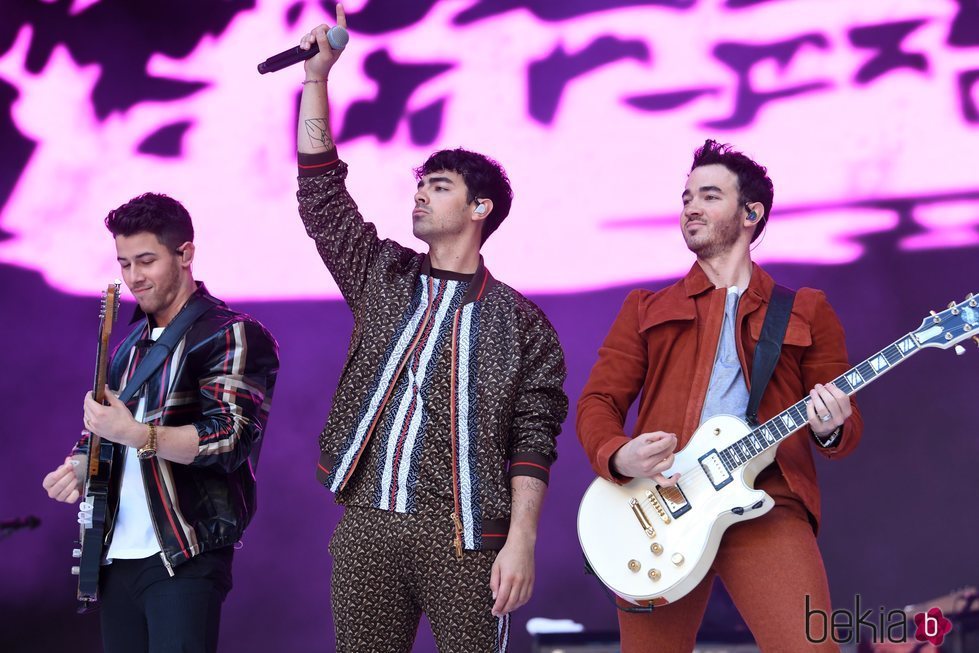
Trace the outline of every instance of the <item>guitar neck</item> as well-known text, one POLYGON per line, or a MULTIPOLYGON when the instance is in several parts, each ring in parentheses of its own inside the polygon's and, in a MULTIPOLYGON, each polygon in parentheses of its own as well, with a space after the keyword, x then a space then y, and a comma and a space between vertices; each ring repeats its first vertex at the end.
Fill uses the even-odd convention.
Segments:
MULTIPOLYGON (((93 392, 94 399, 101 404, 105 404, 105 389, 108 377, 109 340, 112 324, 116 314, 118 291, 118 286, 114 289, 110 286, 107 298, 104 303, 100 321, 93 392)), ((87 477, 92 478, 98 474, 100 463, 100 438, 97 434, 89 432, 88 470, 87 477)))
MULTIPOLYGON (((754 429, 747 435, 719 452, 724 463, 732 470, 745 464, 777 445, 783 440, 808 424, 807 407, 811 400, 807 396, 754 429)), ((832 381, 832 383, 849 397, 921 349, 921 346, 913 333, 908 333, 878 352, 863 361, 832 381)))
POLYGON ((107 383, 108 377, 107 373, 108 369, 108 343, 100 339, 98 346, 93 392, 94 399, 100 403, 105 403, 105 387, 107 383))

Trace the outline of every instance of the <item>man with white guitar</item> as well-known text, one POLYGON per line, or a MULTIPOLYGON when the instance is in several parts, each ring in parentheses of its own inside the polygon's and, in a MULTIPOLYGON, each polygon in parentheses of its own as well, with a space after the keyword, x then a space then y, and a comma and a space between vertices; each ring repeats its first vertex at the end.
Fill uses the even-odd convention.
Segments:
MULTIPOLYGON (((659 497, 675 498, 633 509, 648 536, 683 522, 684 507, 701 508, 666 489, 685 482, 678 459, 700 425, 714 415, 729 414, 745 420, 753 360, 776 282, 750 258, 750 247, 768 222, 774 193, 766 168, 728 146, 709 140, 697 152, 682 196, 681 231, 696 260, 686 277, 661 291, 631 291, 608 334, 578 404, 577 432, 596 474, 620 486, 636 479, 651 479, 659 497), (632 438, 624 432, 625 415, 639 396, 638 417, 632 438)), ((820 507, 812 450, 832 459, 851 453, 861 437, 862 419, 846 393, 829 383, 849 368, 841 323, 822 292, 804 287, 795 294, 774 372, 761 398, 757 419, 765 421, 808 394, 805 410, 807 428, 770 449, 768 458, 760 456, 743 472, 746 483, 766 492, 772 499, 734 510, 730 528, 713 528, 698 551, 659 554, 664 550, 651 539, 649 556, 656 568, 644 568, 642 559, 628 560, 629 569, 653 589, 668 571, 692 565, 694 556, 716 554, 700 580, 669 600, 618 602, 623 653, 692 651, 714 578, 720 577, 763 651, 837 650, 830 639, 820 645, 807 640, 806 609, 832 610, 827 579, 815 536, 820 507), (760 517, 739 522, 753 508, 760 517)), ((720 488, 728 481, 704 464, 693 469, 720 488)), ((579 521, 579 533, 590 525, 579 521)))

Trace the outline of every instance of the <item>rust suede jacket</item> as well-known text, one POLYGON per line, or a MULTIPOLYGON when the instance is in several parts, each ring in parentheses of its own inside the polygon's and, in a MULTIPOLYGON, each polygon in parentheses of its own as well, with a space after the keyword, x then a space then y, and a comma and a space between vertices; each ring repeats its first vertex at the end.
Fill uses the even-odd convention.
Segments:
MULTIPOLYGON (((684 448, 698 426, 715 358, 724 311, 726 288, 716 289, 697 262, 687 276, 661 291, 633 290, 627 297, 604 342, 577 406, 577 434, 596 473, 616 483, 624 480, 610 469, 610 457, 630 439, 624 432, 625 417, 636 396, 640 397, 634 435, 655 431, 674 432, 678 437, 678 450, 684 448)), ((797 292, 778 364, 761 401, 758 418, 762 423, 804 397, 816 383, 827 383, 849 369, 843 328, 823 292, 805 287, 797 292)), ((736 326, 737 347, 746 383, 750 383, 751 365, 774 283, 772 277, 754 263, 750 282, 739 303, 736 326)), ((820 501, 808 427, 781 442, 775 459, 792 492, 798 496, 818 525, 820 501)), ((852 415, 844 424, 842 433, 832 447, 815 449, 830 459, 847 455, 855 448, 862 434, 862 418, 854 402, 852 415)))

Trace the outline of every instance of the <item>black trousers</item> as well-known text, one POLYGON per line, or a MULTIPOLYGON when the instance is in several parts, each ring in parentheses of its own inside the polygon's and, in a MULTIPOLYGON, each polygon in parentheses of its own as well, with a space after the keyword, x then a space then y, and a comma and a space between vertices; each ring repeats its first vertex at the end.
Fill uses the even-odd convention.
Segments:
POLYGON ((103 568, 100 595, 103 645, 105 653, 216 653, 221 606, 232 585, 231 567, 234 548, 229 546, 199 555, 174 569, 175 577, 169 575, 159 555, 133 560, 117 559, 103 568))

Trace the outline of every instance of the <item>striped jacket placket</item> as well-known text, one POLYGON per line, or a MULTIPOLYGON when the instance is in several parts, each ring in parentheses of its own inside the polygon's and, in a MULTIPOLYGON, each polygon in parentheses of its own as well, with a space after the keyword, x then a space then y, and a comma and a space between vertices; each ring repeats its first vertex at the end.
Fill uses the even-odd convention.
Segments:
POLYGON ((357 453, 344 475, 341 483, 337 485, 335 491, 339 492, 345 488, 357 467, 361 457, 380 419, 404 368, 410 359, 422 336, 431 317, 433 305, 433 281, 429 277, 428 284, 428 292, 426 313, 416 329, 416 333, 411 344, 404 352, 395 372, 389 381, 383 399, 377 407, 369 427, 361 442, 357 453))
POLYGON ((410 486, 410 479, 417 474, 429 417, 422 398, 430 393, 434 374, 430 370, 438 364, 439 353, 442 349, 440 343, 448 316, 448 310, 462 294, 454 285, 459 282, 439 279, 434 290, 430 288, 429 294, 434 293, 432 304, 433 317, 423 329, 423 336, 412 354, 412 360, 407 367, 410 377, 405 379, 406 383, 405 393, 401 398, 402 406, 392 407, 389 424, 384 426, 383 432, 400 423, 396 437, 388 434, 387 452, 379 461, 380 484, 375 507, 386 510, 392 509, 399 512, 414 512, 415 488, 410 486), (412 424, 417 417, 418 423, 412 424))
MULTIPOLYGON (((451 339, 451 364, 450 439, 452 444, 453 506, 453 520, 456 532, 455 543, 457 554, 461 557, 465 539, 466 549, 478 548, 480 536, 474 529, 478 527, 478 518, 471 506, 473 500, 466 502, 469 509, 465 511, 460 496, 463 481, 460 466, 460 438, 463 431, 468 433, 469 429, 460 428, 460 420, 467 420, 469 411, 459 411, 459 383, 471 384, 468 365, 463 369, 458 364, 460 345, 459 323, 466 307, 482 298, 489 276, 487 272, 483 277, 480 289, 474 298, 454 311, 451 339), (469 536, 464 539, 464 531, 469 536), (469 524, 468 529, 463 524, 469 524)), ((356 455, 346 471, 342 481, 337 487, 337 491, 343 490, 352 476, 372 436, 402 373, 422 340, 431 319, 435 297, 434 280, 430 275, 427 279, 428 289, 425 316, 418 325, 412 343, 403 354, 396 371, 388 383, 383 400, 377 406, 369 428, 361 442, 356 455)), ((475 472, 467 465, 469 472, 466 480, 471 487, 475 472)))
MULTIPOLYGON (((465 518, 472 525, 478 524, 478 519, 469 502, 468 509, 464 512, 460 495, 462 494, 462 476, 460 468, 460 456, 464 455, 460 450, 463 444, 460 440, 464 431, 468 435, 468 428, 462 428, 461 420, 468 420, 469 411, 460 411, 459 388, 462 383, 469 384, 471 376, 469 365, 459 365, 459 323, 467 304, 465 304, 457 309, 454 315, 452 333, 450 393, 451 393, 450 410, 450 439, 452 446, 453 521, 456 535, 454 542, 457 557, 462 559, 464 544, 471 548, 476 548, 476 539, 473 535, 464 542, 463 538, 465 518), (466 378, 461 378, 464 373, 466 378)), ((474 302, 479 300, 485 287, 485 277, 482 286, 474 302)), ((471 477, 468 481, 472 483, 471 477)))

